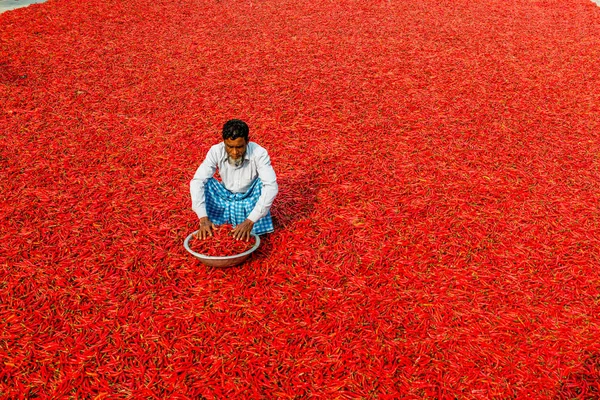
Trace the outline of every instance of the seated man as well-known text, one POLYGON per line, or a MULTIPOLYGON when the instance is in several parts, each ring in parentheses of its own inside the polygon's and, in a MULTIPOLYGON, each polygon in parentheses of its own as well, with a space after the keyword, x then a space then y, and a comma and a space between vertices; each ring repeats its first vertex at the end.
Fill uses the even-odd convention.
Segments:
POLYGON ((240 120, 233 119, 224 124, 222 132, 223 142, 211 147, 205 159, 196 172, 190 184, 192 207, 200 219, 200 227, 196 237, 203 239, 211 235, 214 225, 230 224, 235 227, 232 233, 237 240, 249 240, 251 231, 258 235, 274 231, 270 208, 278 192, 278 186, 275 173, 271 165, 270 158, 266 150, 254 142, 249 142, 249 129, 246 123, 240 120), (222 182, 217 181, 213 176, 218 167, 222 182))

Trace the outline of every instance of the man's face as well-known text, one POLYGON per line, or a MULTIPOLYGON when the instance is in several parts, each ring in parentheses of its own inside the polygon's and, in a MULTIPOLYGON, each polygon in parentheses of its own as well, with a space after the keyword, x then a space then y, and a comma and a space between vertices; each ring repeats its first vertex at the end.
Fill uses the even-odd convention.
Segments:
POLYGON ((225 139, 224 142, 226 151, 229 157, 233 160, 237 160, 244 156, 247 147, 247 143, 245 139, 241 137, 233 140, 231 139, 225 139))

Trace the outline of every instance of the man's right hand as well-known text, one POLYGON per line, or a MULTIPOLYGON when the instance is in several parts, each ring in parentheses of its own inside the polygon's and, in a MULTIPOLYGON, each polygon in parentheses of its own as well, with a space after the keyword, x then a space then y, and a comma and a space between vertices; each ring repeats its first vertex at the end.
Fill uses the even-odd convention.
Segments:
POLYGON ((212 229, 214 229, 214 224, 207 218, 209 217, 204 217, 200 219, 200 224, 198 232, 196 234, 196 238, 204 240, 205 239, 211 236, 212 236, 212 229))

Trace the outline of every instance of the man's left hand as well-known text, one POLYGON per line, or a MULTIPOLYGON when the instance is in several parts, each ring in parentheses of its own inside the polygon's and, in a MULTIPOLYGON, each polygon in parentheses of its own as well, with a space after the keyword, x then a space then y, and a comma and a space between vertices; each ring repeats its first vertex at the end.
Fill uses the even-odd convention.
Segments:
POLYGON ((249 240, 251 236, 251 232, 254 224, 251 220, 247 219, 245 221, 238 225, 234 228, 232 234, 235 239, 248 241, 249 240))

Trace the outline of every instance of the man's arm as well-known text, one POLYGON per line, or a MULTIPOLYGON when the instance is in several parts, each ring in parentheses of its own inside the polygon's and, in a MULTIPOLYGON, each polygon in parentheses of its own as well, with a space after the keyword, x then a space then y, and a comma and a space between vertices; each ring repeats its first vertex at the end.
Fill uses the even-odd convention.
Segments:
POLYGON ((278 192, 278 186, 274 169, 272 167, 269 155, 265 150, 261 156, 257 158, 257 171, 263 186, 262 187, 261 195, 258 200, 252 212, 249 214, 248 219, 254 222, 267 215, 278 192))
POLYGON ((197 214, 200 221, 200 228, 197 237, 203 239, 208 236, 212 236, 212 229, 213 225, 207 216, 205 200, 205 187, 206 183, 215 173, 217 166, 217 156, 214 147, 209 150, 204 161, 199 167, 190 183, 190 191, 192 202, 192 210, 197 214))
POLYGON ((249 240, 251 231, 255 222, 266 215, 269 211, 274 200, 278 193, 278 186, 275 172, 271 165, 270 157, 266 151, 257 158, 257 171, 262 184, 261 194, 254 208, 245 221, 237 226, 234 230, 233 236, 237 239, 249 240))

